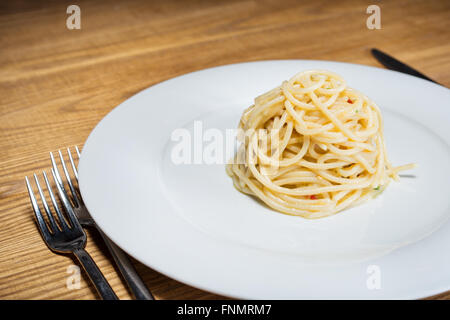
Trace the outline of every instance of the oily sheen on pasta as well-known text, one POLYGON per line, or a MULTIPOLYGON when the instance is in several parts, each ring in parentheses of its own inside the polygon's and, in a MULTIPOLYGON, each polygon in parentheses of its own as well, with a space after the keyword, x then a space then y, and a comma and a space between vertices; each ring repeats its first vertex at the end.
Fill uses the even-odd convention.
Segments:
POLYGON ((333 72, 312 70, 299 73, 276 88, 256 98, 255 103, 244 112, 240 121, 238 138, 241 144, 234 158, 227 166, 227 172, 232 177, 234 185, 239 191, 257 197, 270 207, 280 212, 312 219, 324 217, 334 214, 350 206, 356 205, 380 193, 387 185, 391 178, 398 179, 398 171, 411 168, 412 164, 393 168, 387 157, 383 133, 382 115, 376 104, 367 97, 354 89, 347 87, 345 80, 333 72))

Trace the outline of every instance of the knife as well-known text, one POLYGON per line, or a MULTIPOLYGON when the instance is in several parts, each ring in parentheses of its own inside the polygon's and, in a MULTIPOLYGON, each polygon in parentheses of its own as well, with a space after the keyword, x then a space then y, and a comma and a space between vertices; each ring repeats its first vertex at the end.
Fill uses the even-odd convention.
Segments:
POLYGON ((414 76, 439 84, 441 84, 431 79, 418 71, 407 65, 403 63, 391 56, 377 49, 373 48, 371 50, 372 55, 383 65, 388 69, 400 72, 414 76))

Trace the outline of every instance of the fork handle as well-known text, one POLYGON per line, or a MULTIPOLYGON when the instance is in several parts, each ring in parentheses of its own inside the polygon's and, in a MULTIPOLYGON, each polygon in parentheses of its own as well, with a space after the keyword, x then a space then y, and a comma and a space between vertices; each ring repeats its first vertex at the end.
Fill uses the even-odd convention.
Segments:
POLYGON ((149 291, 137 272, 127 255, 104 234, 101 229, 97 227, 98 232, 99 232, 118 267, 127 284, 137 300, 154 300, 154 298, 150 291, 149 291))
POLYGON ((118 298, 114 292, 104 276, 99 269, 89 254, 85 250, 81 248, 82 249, 75 249, 73 252, 80 262, 100 295, 104 300, 118 300, 118 298))

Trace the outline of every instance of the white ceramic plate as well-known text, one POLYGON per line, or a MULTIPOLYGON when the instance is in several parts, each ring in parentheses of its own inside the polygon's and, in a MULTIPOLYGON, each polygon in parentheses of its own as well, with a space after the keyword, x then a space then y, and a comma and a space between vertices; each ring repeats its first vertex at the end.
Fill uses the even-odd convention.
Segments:
POLYGON ((246 63, 224 66, 192 73, 155 85, 126 100, 103 119, 93 131, 85 144, 79 166, 81 192, 89 210, 98 224, 110 238, 131 255, 146 265, 173 278, 193 286, 230 297, 268 299, 319 299, 338 298, 377 299, 420 298, 450 289, 450 223, 446 223, 450 213, 450 90, 417 78, 386 70, 353 64, 319 61, 290 60, 246 63), (349 85, 365 93, 381 107, 385 123, 385 136, 389 156, 394 165, 416 162, 420 167, 411 171, 397 183, 393 181, 382 195, 375 200, 325 219, 309 220, 277 213, 235 190, 222 164, 175 165, 170 155, 176 143, 171 140, 171 133, 179 127, 192 132, 195 121, 201 121, 204 132, 212 127, 223 131, 236 128, 242 111, 253 102, 254 97, 276 86, 296 73, 308 69, 326 69, 342 75, 349 85))

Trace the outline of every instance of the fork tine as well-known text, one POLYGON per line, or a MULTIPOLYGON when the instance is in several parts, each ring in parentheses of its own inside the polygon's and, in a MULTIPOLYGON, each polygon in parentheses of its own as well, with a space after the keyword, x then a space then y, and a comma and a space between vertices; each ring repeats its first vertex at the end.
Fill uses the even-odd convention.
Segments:
POLYGON ((67 152, 69 157, 72 168, 73 171, 76 179, 78 182, 78 174, 77 169, 74 162, 70 149, 71 148, 67 148, 67 152))
POLYGON ((68 216, 72 226, 73 227, 81 228, 81 227, 77 219, 73 210, 72 206, 69 201, 69 198, 64 194, 60 184, 57 181, 57 177, 54 169, 52 167, 51 169, 52 173, 58 192, 60 196, 61 201, 63 204, 68 216))
POLYGON ((31 187, 27 176, 25 178, 28 192, 35 216, 38 223, 39 228, 41 231, 41 233, 46 241, 48 241, 51 235, 50 231, 47 226, 45 222, 36 200, 34 193, 31 187))
POLYGON ((55 183, 60 186, 62 194, 62 195, 65 199, 69 199, 69 197, 62 181, 62 179, 60 175, 59 170, 57 166, 52 152, 50 152, 50 156, 53 169, 54 173, 53 171, 52 173, 56 174, 54 175, 55 183))
MULTIPOLYGON (((67 148, 67 152, 69 156, 69 157, 73 172, 74 173, 77 184, 78 184, 78 173, 76 165, 71 152, 70 148, 67 148)), ((78 161, 79 159, 80 154, 79 151, 78 146, 75 146, 76 152, 78 156, 78 161)), ((79 203, 83 205, 84 205, 84 203, 82 198, 81 195, 78 199, 79 203)), ((79 188, 78 190, 78 195, 79 193, 79 188)))
POLYGON ((64 191, 65 191, 64 185, 63 185, 61 177, 59 173, 58 166, 57 168, 56 162, 55 160, 52 152, 50 152, 50 156, 52 164, 53 169, 55 170, 57 181, 61 186, 64 191))
POLYGON ((63 231, 67 231, 69 228, 69 227, 64 217, 61 212, 54 196, 53 192, 46 174, 44 170, 43 173, 43 174, 46 185, 50 195, 51 200, 54 210, 55 210, 60 222, 60 224, 59 224, 63 230, 63 231))
POLYGON ((75 207, 79 207, 80 203, 79 199, 73 186, 71 178, 66 166, 65 163, 64 159, 60 150, 58 150, 59 155, 61 164, 62 164, 64 175, 65 173, 66 179, 67 181, 74 201, 75 207))
POLYGON ((36 174, 34 174, 35 183, 36 183, 41 200, 48 218, 49 218, 50 224, 52 228, 53 232, 53 233, 57 233, 59 230, 56 222, 49 208, 45 197, 39 182, 38 178, 36 174))

